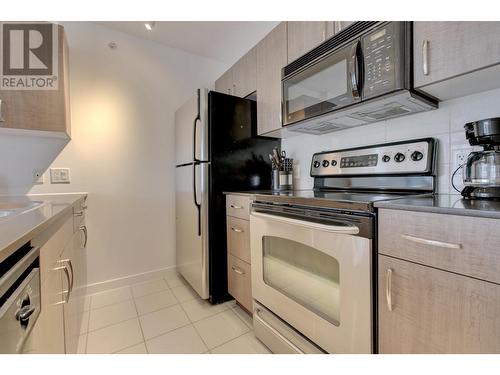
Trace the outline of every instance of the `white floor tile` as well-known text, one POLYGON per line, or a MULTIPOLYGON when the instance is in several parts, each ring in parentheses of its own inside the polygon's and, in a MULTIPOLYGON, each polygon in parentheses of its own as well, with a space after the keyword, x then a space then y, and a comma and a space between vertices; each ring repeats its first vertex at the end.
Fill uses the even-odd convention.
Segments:
POLYGON ((249 330, 248 326, 230 309, 213 316, 202 320, 195 323, 194 324, 197 330, 200 334, 203 340, 207 345, 209 349, 216 347, 241 335, 249 330))
POLYGON ((139 343, 143 342, 143 338, 139 322, 140 321, 136 318, 98 330, 89 333, 87 339, 87 353, 112 353, 139 343))
POLYGON ((195 299, 200 298, 198 294, 189 286, 185 285, 180 285, 182 286, 178 286, 171 289, 178 301, 182 303, 183 302, 189 301, 195 299))
POLYGON ((253 329, 253 317, 238 305, 235 305, 232 309, 245 323, 251 329, 253 329))
POLYGON ((132 292, 134 297, 137 298, 158 292, 163 291, 168 289, 168 287, 165 280, 161 279, 152 280, 133 285, 132 286, 132 292))
POLYGON ((184 303, 183 301, 182 306, 191 321, 194 322, 212 316, 229 308, 226 304, 211 305, 208 301, 200 299, 195 299, 184 303))
POLYGON ((105 327, 123 321, 133 318, 137 316, 137 312, 133 300, 128 300, 112 305, 104 307, 97 309, 92 309, 90 312, 89 331, 91 331, 105 327))
POLYGON ((176 305, 171 307, 147 314, 140 316, 140 321, 144 335, 146 340, 160 335, 189 324, 190 322, 180 305, 176 305))
POLYGON ((178 303, 172 292, 169 289, 164 291, 137 298, 135 300, 136 305, 139 315, 143 315, 147 313, 153 312, 170 306, 174 305, 178 303))
POLYGON ((150 340, 146 342, 149 353, 154 354, 200 354, 206 352, 207 348, 192 325, 191 324, 150 340))
POLYGON ((115 353, 116 354, 148 354, 146 347, 144 343, 140 343, 131 347, 121 350, 115 353))
POLYGON ((211 350, 212 354, 269 354, 271 353, 268 348, 263 345, 255 336, 253 332, 249 332, 241 336, 222 345, 211 350))
POLYGON ((173 288, 178 286, 187 285, 187 283, 182 276, 178 274, 173 274, 175 275, 166 276, 165 279, 167 283, 170 288, 173 288))
POLYGON ((132 295, 129 287, 124 287, 122 288, 114 289, 102 292, 91 296, 91 309, 99 308, 110 305, 114 304, 131 299, 132 295))

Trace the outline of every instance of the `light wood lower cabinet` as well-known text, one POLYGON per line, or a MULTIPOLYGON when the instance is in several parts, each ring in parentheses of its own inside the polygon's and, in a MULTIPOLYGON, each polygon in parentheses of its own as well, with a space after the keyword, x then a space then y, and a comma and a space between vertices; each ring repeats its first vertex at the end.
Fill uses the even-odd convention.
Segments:
POLYGON ((379 305, 379 353, 500 353, 500 285, 482 281, 391 257, 379 255, 378 297, 379 305))
POLYGON ((249 195, 226 195, 226 205, 227 251, 228 265, 227 269, 228 275, 228 291, 230 295, 234 297, 236 301, 248 311, 252 312, 251 270, 250 257, 250 236, 249 209, 251 202, 249 195))

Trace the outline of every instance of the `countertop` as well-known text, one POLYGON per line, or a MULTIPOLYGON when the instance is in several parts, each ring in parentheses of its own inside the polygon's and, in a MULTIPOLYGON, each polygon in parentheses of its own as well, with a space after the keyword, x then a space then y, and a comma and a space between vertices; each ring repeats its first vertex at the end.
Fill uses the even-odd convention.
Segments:
POLYGON ((402 198, 388 201, 383 201, 375 203, 375 207, 380 208, 415 211, 467 216, 480 217, 500 219, 500 201, 482 200, 475 200, 463 199, 460 195, 450 194, 438 194, 433 196, 415 197, 402 198))
POLYGON ((73 206, 77 203, 84 199, 88 195, 85 193, 72 193, 70 194, 36 195, 16 196, 0 196, 0 205, 13 203, 26 204, 33 202, 39 202, 42 204, 30 208, 24 211, 21 210, 13 215, 0 217, 0 262, 9 256, 18 248, 34 238, 59 219, 67 215, 71 215, 73 206))

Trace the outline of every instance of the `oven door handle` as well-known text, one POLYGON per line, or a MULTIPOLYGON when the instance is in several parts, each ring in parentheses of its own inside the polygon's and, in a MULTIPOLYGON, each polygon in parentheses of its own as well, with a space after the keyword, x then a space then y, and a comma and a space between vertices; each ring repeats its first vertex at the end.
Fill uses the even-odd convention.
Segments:
POLYGON ((259 218, 267 219, 287 224, 296 225, 310 229, 323 231, 332 233, 349 234, 356 235, 354 234, 359 234, 359 229, 356 225, 348 224, 348 226, 332 225, 318 223, 309 221, 294 219, 286 217, 275 215, 258 212, 252 212, 251 215, 252 216, 259 218))

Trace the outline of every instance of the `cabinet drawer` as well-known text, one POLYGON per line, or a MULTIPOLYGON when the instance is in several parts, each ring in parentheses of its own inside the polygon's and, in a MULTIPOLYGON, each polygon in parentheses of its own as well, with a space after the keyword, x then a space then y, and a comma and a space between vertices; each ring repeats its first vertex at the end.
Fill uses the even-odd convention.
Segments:
POLYGON ((249 216, 250 198, 249 196, 235 195, 226 195, 226 211, 227 215, 247 220, 249 220, 249 216))
POLYGON ((251 263, 250 258, 250 249, 249 226, 249 221, 233 217, 227 216, 227 246, 228 252, 242 260, 248 263, 251 263))
POLYGON ((496 283, 500 283, 500 231, 500 220, 473 217, 395 210, 380 209, 379 214, 379 253, 423 264, 496 283))
POLYGON ((379 256, 378 298, 379 302, 379 352, 384 354, 396 353, 500 353, 500 286, 487 282, 384 256, 379 256))
POLYGON ((85 213, 86 207, 85 200, 81 200, 80 202, 76 203, 73 207, 73 232, 75 232, 79 231, 81 226, 86 224, 85 223, 85 213))
POLYGON ((249 311, 252 311, 251 275, 251 265, 229 254, 228 255, 228 291, 239 303, 249 311))

